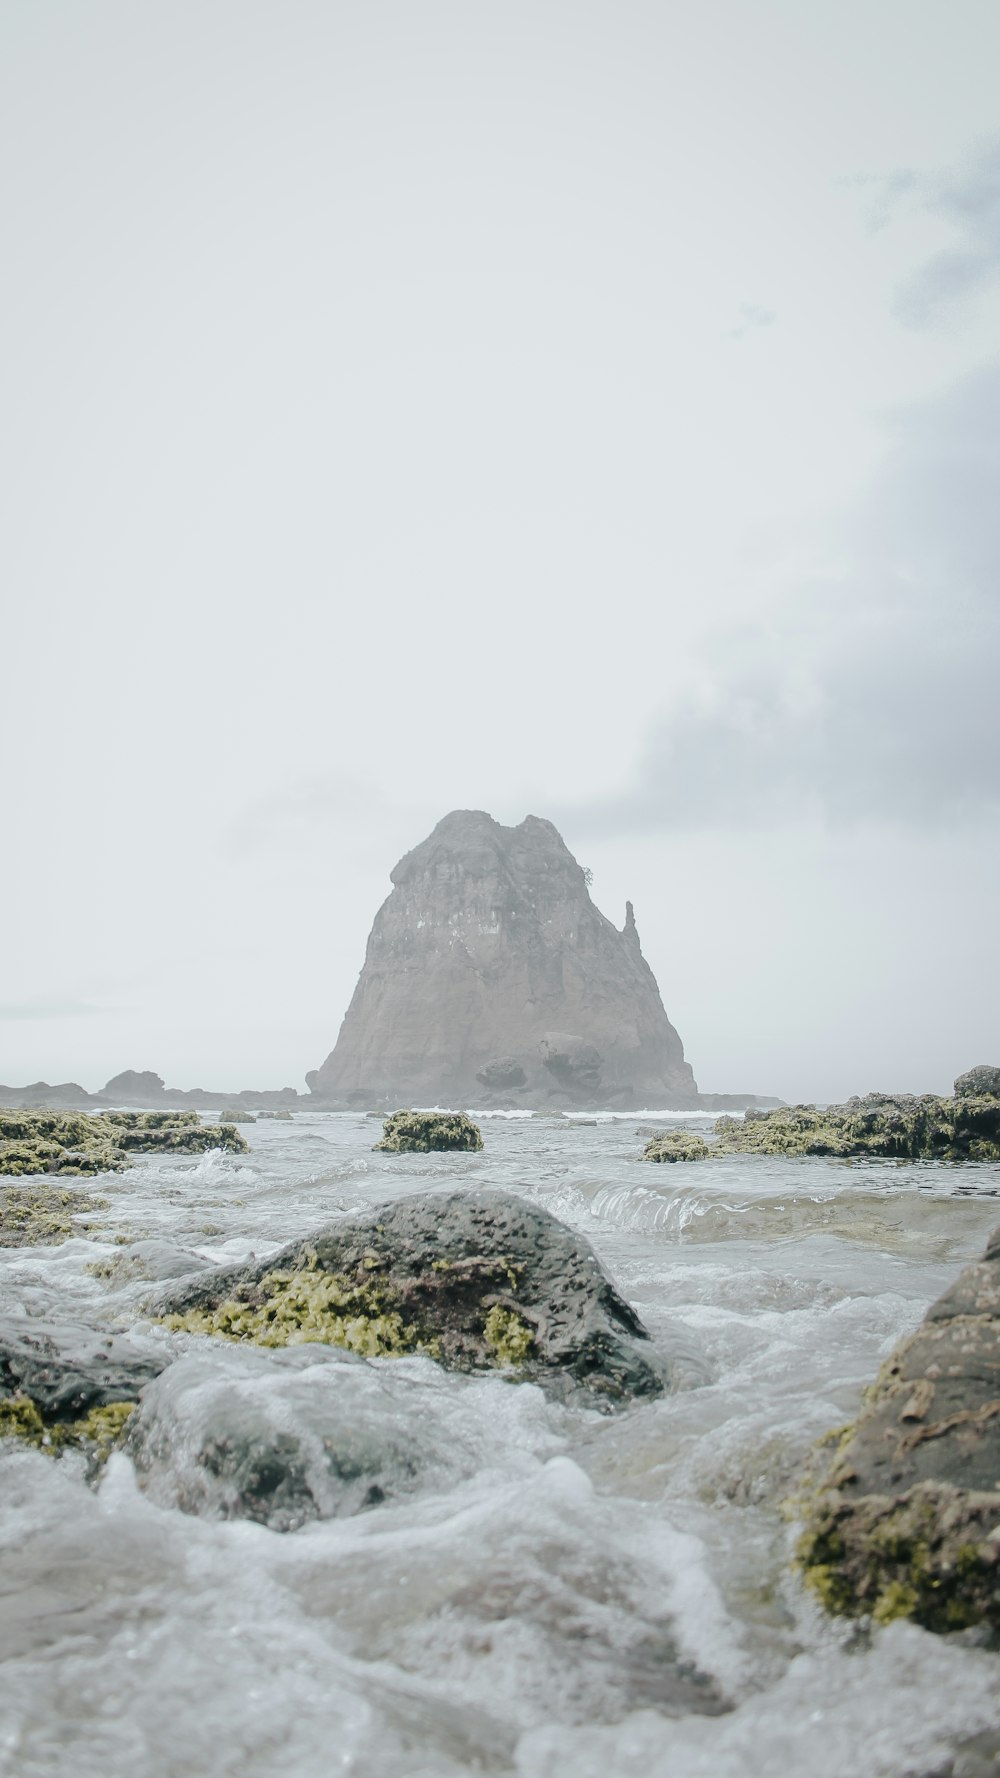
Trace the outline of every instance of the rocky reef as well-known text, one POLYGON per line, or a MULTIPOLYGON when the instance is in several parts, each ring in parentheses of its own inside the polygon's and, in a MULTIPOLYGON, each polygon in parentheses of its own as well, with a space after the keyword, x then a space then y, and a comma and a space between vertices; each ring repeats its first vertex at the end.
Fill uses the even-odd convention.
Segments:
POLYGON ((488 1190, 412 1196, 329 1226, 306 1241, 295 1242, 267 1261, 191 1278, 158 1305, 168 1328, 278 1347, 320 1341, 367 1357, 424 1354, 457 1371, 502 1370, 561 1391, 581 1386, 603 1407, 663 1391, 664 1382, 637 1316, 606 1277, 590 1247, 550 1214, 509 1193, 488 1190))
POLYGON ((819 1109, 808 1104, 767 1111, 749 1109, 742 1121, 721 1117, 717 1122, 713 1154, 817 1155, 972 1161, 1000 1160, 1000 1097, 983 1093, 959 1093, 957 1081, 955 1096, 871 1094, 849 1100, 846 1104, 819 1109))
POLYGON ((394 1153, 417 1152, 480 1151, 483 1147, 482 1131, 473 1120, 461 1113, 440 1113, 399 1110, 385 1120, 383 1138, 374 1145, 374 1150, 394 1153))
POLYGON ((108 1112, 98 1115, 22 1110, 0 1112, 0 1175, 15 1176, 36 1175, 85 1176, 123 1169, 133 1153, 199 1154, 218 1147, 234 1152, 248 1152, 248 1146, 233 1125, 204 1126, 196 1112, 108 1112))
POLYGON ((893 1353, 869 1393, 857 1422, 836 1435, 829 1465, 808 1500, 797 1556, 806 1582, 831 1612, 883 1621, 908 1617, 930 1630, 947 1631, 983 1624, 1000 1631, 1000 1228, 992 1236, 982 1260, 969 1266, 930 1310, 920 1328, 893 1353))
POLYGON ((679 1036, 667 1018, 654 977, 642 954, 631 903, 620 931, 594 906, 584 872, 550 822, 530 815, 516 827, 505 827, 480 810, 451 812, 391 873, 392 892, 376 916, 359 981, 332 1054, 306 1081, 317 1100, 350 1108, 417 1102, 471 1105, 486 1103, 695 1104, 698 1091, 679 1036))

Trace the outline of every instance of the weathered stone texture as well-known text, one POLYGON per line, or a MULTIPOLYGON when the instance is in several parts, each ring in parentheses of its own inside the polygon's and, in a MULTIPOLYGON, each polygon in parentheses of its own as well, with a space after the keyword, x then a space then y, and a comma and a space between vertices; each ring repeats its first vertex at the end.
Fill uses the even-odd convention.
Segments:
POLYGON ((393 890, 375 918, 362 973, 333 1053, 307 1080, 312 1091, 324 1100, 347 1104, 476 1104, 485 1092, 503 1100, 654 1104, 693 1104, 697 1089, 679 1037, 667 1019, 654 976, 643 957, 630 906, 624 930, 619 932, 590 899, 585 875, 551 823, 533 816, 506 828, 481 811, 455 811, 392 871, 393 890))

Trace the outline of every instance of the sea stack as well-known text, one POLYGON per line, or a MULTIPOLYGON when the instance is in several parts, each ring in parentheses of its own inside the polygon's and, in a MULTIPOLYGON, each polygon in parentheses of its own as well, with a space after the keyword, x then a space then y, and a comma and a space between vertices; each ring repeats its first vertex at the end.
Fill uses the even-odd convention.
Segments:
POLYGON ((392 891, 375 918, 360 978, 331 1056, 306 1079, 311 1092, 324 1102, 346 1105, 580 1104, 629 1108, 694 1105, 698 1091, 680 1039, 667 1017, 653 973, 643 957, 631 904, 620 932, 591 901, 586 876, 551 822, 534 816, 507 828, 482 811, 452 811, 391 872, 392 891))

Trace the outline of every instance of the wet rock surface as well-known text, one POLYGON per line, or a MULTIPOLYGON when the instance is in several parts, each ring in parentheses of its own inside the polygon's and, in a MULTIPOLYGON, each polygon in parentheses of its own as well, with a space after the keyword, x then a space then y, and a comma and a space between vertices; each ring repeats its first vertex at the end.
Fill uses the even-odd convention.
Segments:
POLYGON ((193 1278, 157 1305, 171 1326, 277 1346, 320 1340, 369 1356, 423 1353, 456 1370, 501 1369, 562 1391, 581 1384, 602 1407, 661 1392, 665 1383, 638 1317, 608 1279, 588 1244, 540 1207, 504 1191, 423 1193, 328 1226, 307 1240, 293 1243, 268 1260, 193 1278))
POLYGON ((933 1630, 950 1630, 983 1623, 1000 1630, 1000 1228, 993 1234, 982 1260, 967 1267, 885 1365, 856 1424, 846 1430, 811 1505, 798 1556, 807 1582, 830 1609, 848 1615, 871 1615, 879 1622, 906 1616, 933 1630))
POLYGON ((72 1320, 43 1320, 32 1317, 3 1315, 0 1319, 0 1401, 9 1402, 16 1398, 30 1398, 46 1422, 77 1419, 93 1409, 117 1402, 135 1402, 142 1387, 162 1370, 170 1355, 166 1348, 72 1320))
POLYGON ((424 1359, 385 1368, 345 1351, 312 1344, 271 1352, 223 1345, 183 1355, 146 1389, 141 1407, 129 1426, 127 1445, 145 1491, 160 1504, 213 1518, 248 1518, 285 1532, 317 1518, 346 1517, 422 1489, 435 1492, 469 1471, 491 1451, 498 1456, 503 1437, 503 1415, 495 1398, 497 1381, 472 1383, 473 1396, 457 1397, 437 1367, 424 1359), (480 1402, 475 1390, 495 1392, 480 1402))

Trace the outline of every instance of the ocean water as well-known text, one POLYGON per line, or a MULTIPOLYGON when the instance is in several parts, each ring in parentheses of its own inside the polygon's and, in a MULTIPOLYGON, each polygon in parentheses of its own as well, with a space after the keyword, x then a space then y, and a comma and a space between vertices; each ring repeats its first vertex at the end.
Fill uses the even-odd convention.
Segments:
POLYGON ((821 1615, 788 1564, 794 1530, 781 1510, 816 1438, 854 1415, 863 1384, 1000 1220, 1000 1168, 753 1159, 657 1168, 639 1163, 646 1113, 626 1119, 491 1118, 482 1155, 388 1157, 370 1152, 379 1125, 352 1115, 257 1123, 248 1156, 153 1157, 97 1185, 96 1239, 0 1253, 0 1289, 7 1312, 87 1320, 140 1346, 171 1344, 179 1359, 146 1393, 136 1462, 117 1453, 93 1489, 77 1455, 57 1461, 7 1442, 0 1449, 0 1771, 28 1778, 447 1778, 486 1773, 522 1778, 902 1778, 978 1772, 974 1738, 1000 1729, 1000 1656, 969 1634, 940 1639, 903 1623, 867 1635, 821 1615), (319 1346, 270 1353, 168 1332, 143 1318, 149 1274, 262 1255, 340 1215, 398 1194, 465 1185, 521 1192, 587 1236, 672 1367, 674 1392, 610 1417, 498 1377, 452 1377, 425 1359, 358 1361, 319 1346), (232 1481, 203 1459, 210 1442, 250 1425, 290 1452, 310 1486, 311 1518, 278 1503, 267 1523, 231 1517, 232 1481))

